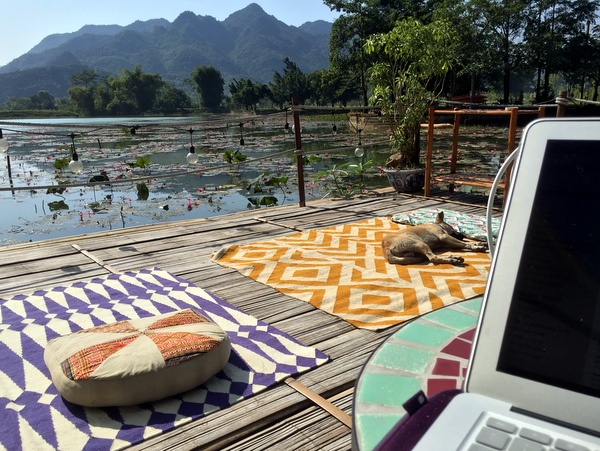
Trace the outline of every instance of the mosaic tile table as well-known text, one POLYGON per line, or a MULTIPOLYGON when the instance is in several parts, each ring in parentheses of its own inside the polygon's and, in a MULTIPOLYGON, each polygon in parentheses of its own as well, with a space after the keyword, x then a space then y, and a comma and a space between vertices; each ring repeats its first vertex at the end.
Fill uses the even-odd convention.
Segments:
POLYGON ((355 387, 353 415, 353 432, 355 445, 362 451, 372 450, 394 425, 406 413, 401 405, 421 389, 428 397, 445 390, 462 388, 469 358, 477 321, 482 302, 482 296, 470 300, 455 304, 427 314, 408 324, 386 340, 373 354, 364 367, 355 387))

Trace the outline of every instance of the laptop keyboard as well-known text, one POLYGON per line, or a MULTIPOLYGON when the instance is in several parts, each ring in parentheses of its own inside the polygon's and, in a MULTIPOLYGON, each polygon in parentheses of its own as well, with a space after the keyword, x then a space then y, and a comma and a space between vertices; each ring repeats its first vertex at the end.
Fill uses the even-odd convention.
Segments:
POLYGON ((476 430, 465 449, 469 451, 488 451, 492 450, 511 451, 543 451, 547 450, 568 451, 591 451, 591 448, 575 442, 568 438, 553 436, 551 432, 539 430, 529 426, 510 419, 493 417, 489 417, 482 422, 479 422, 476 430))

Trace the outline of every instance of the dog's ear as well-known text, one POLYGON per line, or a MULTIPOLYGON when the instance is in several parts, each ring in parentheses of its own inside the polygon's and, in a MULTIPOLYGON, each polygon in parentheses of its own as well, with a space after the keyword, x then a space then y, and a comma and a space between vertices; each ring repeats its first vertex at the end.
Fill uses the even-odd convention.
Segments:
POLYGON ((443 223, 444 221, 444 215, 443 211, 441 211, 437 214, 436 218, 435 223, 443 223))

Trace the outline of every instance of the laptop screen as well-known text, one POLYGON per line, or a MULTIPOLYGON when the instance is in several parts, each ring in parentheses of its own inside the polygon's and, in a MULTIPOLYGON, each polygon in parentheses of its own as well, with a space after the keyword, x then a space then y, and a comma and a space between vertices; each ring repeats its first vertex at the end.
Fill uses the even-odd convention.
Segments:
POLYGON ((497 367, 498 371, 593 396, 600 397, 600 208, 600 142, 594 141, 549 140, 547 145, 527 232, 497 367))

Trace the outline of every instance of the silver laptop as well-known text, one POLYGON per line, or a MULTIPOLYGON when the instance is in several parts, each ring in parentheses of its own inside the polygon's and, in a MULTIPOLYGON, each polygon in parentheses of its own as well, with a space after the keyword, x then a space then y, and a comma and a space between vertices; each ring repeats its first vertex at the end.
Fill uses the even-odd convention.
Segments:
POLYGON ((493 259, 465 385, 465 392, 455 397, 417 445, 416 450, 556 449, 561 450, 600 449, 600 119, 547 118, 534 121, 524 130, 516 163, 512 187, 509 191, 495 255, 493 259))

